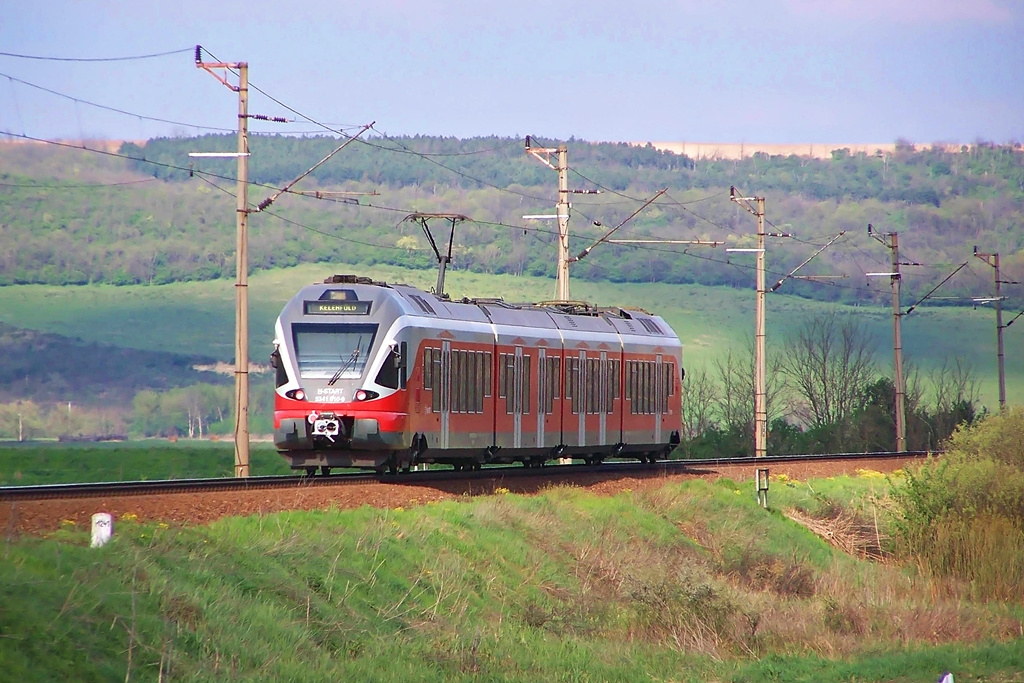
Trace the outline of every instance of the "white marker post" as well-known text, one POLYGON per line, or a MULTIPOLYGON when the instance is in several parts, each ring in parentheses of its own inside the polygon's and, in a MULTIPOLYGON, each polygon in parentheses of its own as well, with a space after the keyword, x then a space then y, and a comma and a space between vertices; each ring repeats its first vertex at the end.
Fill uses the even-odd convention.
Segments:
POLYGON ((92 517, 91 547, 95 548, 103 546, 112 538, 113 532, 113 521, 112 516, 108 513, 96 513, 92 517))

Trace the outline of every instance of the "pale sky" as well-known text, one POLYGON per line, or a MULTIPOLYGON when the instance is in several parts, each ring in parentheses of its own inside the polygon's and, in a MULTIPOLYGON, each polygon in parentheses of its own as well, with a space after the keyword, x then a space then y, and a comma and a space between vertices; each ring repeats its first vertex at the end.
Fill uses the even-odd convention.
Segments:
MULTIPOLYGON (((490 3, 479 0, 357 0, 305 3, 226 0, 160 2, 119 1, 23 0, 6 3, 0 27, 0 52, 51 58, 97 59, 189 50, 160 58, 101 62, 36 60, 0 55, 0 132, 33 137, 134 139, 209 132, 199 126, 236 130, 237 97, 194 65, 192 47, 204 45, 204 58, 248 62, 252 84, 313 120, 345 127, 371 123, 387 135, 424 134, 464 137, 488 135, 619 141, 891 143, 900 137, 914 142, 1024 141, 1024 1, 1015 0, 609 0, 490 3), (99 109, 88 102, 125 111, 127 115, 99 109)), ((248 109, 253 113, 297 117, 255 90, 248 109)), ((318 126, 299 120, 286 126, 252 122, 254 131, 318 132, 318 126)))

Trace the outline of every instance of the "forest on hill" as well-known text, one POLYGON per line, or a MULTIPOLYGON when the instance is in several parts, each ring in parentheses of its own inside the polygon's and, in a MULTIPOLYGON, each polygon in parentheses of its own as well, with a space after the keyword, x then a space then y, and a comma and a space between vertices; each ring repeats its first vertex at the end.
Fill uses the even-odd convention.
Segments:
MULTIPOLYGON (((894 153, 871 155, 835 149, 830 159, 759 154, 740 160, 696 160, 652 147, 568 140, 569 188, 596 194, 572 194, 570 252, 576 254, 622 223, 613 238, 712 241, 719 246, 603 244, 573 267, 573 278, 596 281, 693 283, 753 288, 754 258, 725 250, 755 246, 757 219, 728 195, 733 185, 745 196, 765 196, 767 231, 792 236, 767 239, 768 284, 782 278, 839 233, 843 235, 798 272, 828 277, 816 280, 788 279, 785 291, 812 298, 850 303, 888 300, 888 281, 864 275, 891 270, 889 249, 866 234, 869 222, 879 233, 898 232, 905 299, 910 304, 966 263, 935 295, 933 303, 965 304, 992 291, 993 270, 971 253, 1000 253, 1004 282, 1024 282, 1024 152, 1019 145, 976 143, 951 152, 944 144, 920 148, 901 142, 894 153), (661 189, 667 190, 650 207, 637 211, 661 189)), ((355 140, 292 188, 305 194, 284 193, 264 211, 250 215, 249 264, 255 271, 312 262, 433 268, 435 259, 418 223, 402 220, 414 212, 460 213, 470 218, 456 226, 453 268, 478 272, 554 276, 556 227, 553 221, 523 220, 525 214, 552 213, 557 195, 557 173, 524 152, 522 138, 374 137, 355 140)), ((234 160, 190 159, 189 151, 232 151, 237 141, 231 134, 125 143, 116 155, 54 145, 0 143, 0 284, 163 283, 234 276, 236 176, 234 160)), ((255 209, 342 144, 338 137, 251 136, 249 204, 255 209)), ((1005 284, 1008 308, 1021 308, 1023 286, 1005 284)), ((555 146, 556 141, 536 140, 535 145, 555 146)))

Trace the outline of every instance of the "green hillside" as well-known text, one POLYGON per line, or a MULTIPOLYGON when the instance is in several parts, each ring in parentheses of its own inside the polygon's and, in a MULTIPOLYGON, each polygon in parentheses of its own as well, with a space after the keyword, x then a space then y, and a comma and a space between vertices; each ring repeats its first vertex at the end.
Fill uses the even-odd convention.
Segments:
MULTIPOLYGON (((717 246, 601 245, 572 266, 573 297, 604 305, 640 306, 665 316, 682 337, 691 378, 706 373, 725 387, 720 365, 745 363, 753 328, 754 258, 727 250, 755 246, 756 219, 730 198, 730 185, 766 198, 766 230, 790 236, 767 239, 767 282, 779 281, 841 232, 842 236, 799 269, 798 276, 828 276, 823 280, 791 278, 768 298, 769 366, 789 357, 785 342, 807 323, 832 314, 857 325, 874 351, 874 378, 888 377, 893 351, 887 280, 866 275, 891 270, 889 249, 867 234, 867 225, 899 233, 903 301, 903 344, 912 395, 922 395, 919 447, 935 447, 960 416, 930 394, 934 373, 964 361, 978 384, 971 410, 996 407, 995 319, 990 306, 971 307, 970 300, 992 295, 994 270, 972 252, 1000 252, 1006 323, 1024 306, 1024 149, 980 143, 957 150, 899 144, 894 153, 868 155, 836 150, 830 159, 756 156, 738 161, 696 160, 647 147, 570 140, 570 187, 597 194, 573 194, 570 245, 574 254, 620 224, 616 237, 716 242, 717 246), (644 200, 665 189, 656 203, 639 212, 644 200)), ((42 436, 227 434, 231 426, 230 376, 201 374, 205 359, 233 363, 235 211, 233 165, 222 161, 188 162, 187 151, 230 147, 232 136, 203 136, 124 145, 116 155, 41 144, 0 144, 0 315, 7 364, 0 376, 0 436, 22 435, 27 414, 33 439, 42 436)), ((249 220, 250 358, 260 364, 270 355, 275 314, 301 285, 340 271, 431 287, 435 260, 419 225, 403 219, 413 211, 456 212, 470 217, 457 225, 449 289, 454 296, 502 296, 509 300, 546 300, 553 296, 555 226, 521 217, 552 211, 556 174, 524 153, 522 140, 505 138, 452 139, 418 136, 407 138, 372 137, 352 144, 296 187, 319 196, 285 194, 249 220)), ((339 145, 333 138, 252 137, 250 202, 254 208, 339 145)), ((1023 323, 1005 329, 1008 401, 1024 402, 1023 323)), ((860 407, 874 405, 884 423, 892 388, 858 385, 860 407)), ((785 395, 770 415, 807 423, 806 401, 785 395)), ((266 419, 272 394, 269 376, 255 374, 255 420, 266 419)), ((715 404, 733 437, 746 431, 742 411, 715 404)), ((790 442, 785 448, 841 447, 829 437, 813 445, 790 442)), ((874 435, 849 448, 887 448, 874 435)))
MULTIPOLYGON (((992 270, 972 256, 973 247, 1001 254, 1006 281, 1024 281, 1024 150, 981 143, 957 151, 901 145, 895 153, 875 156, 836 150, 830 160, 760 155, 738 161, 696 160, 647 147, 571 140, 569 187, 598 194, 572 194, 571 245, 574 254, 628 218, 616 237, 717 241, 729 247, 753 247, 756 220, 729 198, 730 185, 749 195, 765 196, 768 230, 794 236, 768 240, 769 279, 779 279, 842 230, 847 233, 800 273, 847 276, 824 285, 791 279, 785 291, 814 299, 852 303, 884 302, 886 290, 863 275, 888 268, 889 251, 867 236, 866 225, 899 233, 905 267, 904 291, 909 301, 923 295, 962 262, 970 264, 938 293, 967 299, 992 292, 992 270), (668 190, 654 205, 629 218, 658 189, 668 190)), ((400 139, 373 138, 351 144, 294 188, 321 196, 285 194, 264 211, 250 215, 249 266, 258 271, 309 263, 385 264, 417 268, 430 266, 433 258, 417 224, 402 221, 412 211, 460 213, 469 217, 456 231, 455 265, 478 273, 553 276, 554 226, 547 221, 524 221, 522 215, 550 212, 556 200, 557 174, 523 152, 523 140, 504 138, 449 139, 420 136, 400 139)), ((234 167, 224 160, 189 161, 188 151, 233 146, 232 136, 150 140, 145 146, 123 145, 120 157, 41 145, 0 143, 0 284, 169 283, 231 276, 234 265, 234 167)), ((574 277, 582 281, 694 283, 748 288, 754 279, 751 259, 701 247, 605 245, 574 266, 574 277)), ((339 145, 333 138, 252 137, 250 201, 254 209, 339 145)), ((1021 287, 1005 288, 1017 311, 1024 305, 1021 287)))
MULTIPOLYGON (((0 287, 0 323, 114 346, 170 354, 207 356, 232 364, 234 331, 234 283, 230 279, 154 286, 120 286, 98 285, 63 287, 33 285, 0 287)), ((688 370, 711 369, 727 350, 743 351, 753 334, 754 292, 750 290, 692 285, 596 283, 573 281, 572 297, 600 304, 640 307, 664 316, 682 338, 688 370)), ((904 360, 925 373, 950 358, 962 355, 972 363, 982 384, 982 403, 993 408, 997 402, 995 318, 991 310, 929 306, 925 304, 903 319, 904 360)), ((344 265, 310 265, 257 273, 250 278, 250 356, 254 363, 265 363, 272 349, 274 320, 285 302, 302 286, 338 272, 353 272, 382 280, 431 287, 437 278, 433 271, 377 266, 366 268, 344 265)), ((500 296, 510 301, 550 300, 554 292, 553 280, 538 277, 490 276, 456 270, 448 272, 447 287, 452 296, 500 296)), ((836 306, 775 293, 768 296, 766 319, 770 355, 803 322, 836 306)), ((856 306, 839 308, 863 323, 872 334, 881 370, 891 374, 892 342, 892 310, 878 306, 856 306)), ((1024 357, 1015 351, 1014 337, 1024 333, 1024 327, 1014 326, 1005 331, 1008 401, 1024 404, 1024 357)))

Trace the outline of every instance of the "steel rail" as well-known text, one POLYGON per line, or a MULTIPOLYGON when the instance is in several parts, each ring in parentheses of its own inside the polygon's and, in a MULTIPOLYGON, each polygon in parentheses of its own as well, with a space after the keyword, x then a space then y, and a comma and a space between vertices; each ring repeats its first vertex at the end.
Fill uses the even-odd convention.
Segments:
POLYGON ((652 464, 627 461, 610 461, 595 465, 577 464, 528 468, 517 465, 488 467, 477 470, 427 470, 398 475, 360 472, 343 473, 327 476, 289 475, 270 475, 241 478, 230 477, 217 478, 54 484, 0 487, 0 501, 39 500, 62 498, 92 498, 106 496, 160 495, 176 493, 271 489, 310 486, 331 486, 375 483, 401 485, 416 485, 446 482, 547 477, 566 479, 585 474, 617 475, 697 473, 706 468, 751 465, 769 467, 774 464, 903 458, 914 459, 939 454, 933 450, 894 453, 886 452, 768 456, 706 459, 664 460, 652 464))

